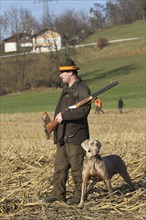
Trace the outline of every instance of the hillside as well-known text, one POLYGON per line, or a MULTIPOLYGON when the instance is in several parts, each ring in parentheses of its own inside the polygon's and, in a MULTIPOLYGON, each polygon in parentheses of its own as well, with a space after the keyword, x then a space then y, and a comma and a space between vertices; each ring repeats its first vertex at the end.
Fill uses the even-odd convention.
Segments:
POLYGON ((98 30, 93 34, 87 38, 85 40, 83 43, 90 43, 97 42, 98 39, 104 37, 108 39, 109 40, 123 39, 128 38, 138 37, 140 38, 145 36, 146 30, 146 24, 144 20, 143 21, 139 20, 141 21, 137 21, 129 25, 130 24, 125 25, 121 25, 105 29, 102 30, 98 30))
MULTIPOLYGON (((130 37, 140 37, 140 39, 132 41, 125 41, 121 42, 113 43, 104 48, 105 49, 100 50, 95 46, 82 47, 76 49, 76 54, 72 57, 76 62, 81 69, 79 74, 87 83, 93 92, 105 86, 111 82, 117 80, 119 81, 119 85, 107 92, 100 96, 103 100, 103 105, 105 109, 111 109, 117 107, 117 101, 120 96, 122 96, 125 103, 125 107, 130 108, 145 108, 145 53, 146 49, 145 44, 145 34, 144 30, 145 24, 143 21, 138 21, 133 24, 129 25, 125 25, 105 30, 104 31, 107 35, 109 40, 120 38, 122 39, 130 37)), ((10 96, 5 96, 1 98, 1 113, 29 112, 55 111, 54 110, 60 91, 61 90, 55 89, 41 89, 41 91, 37 91, 33 90, 17 95, 10 96)), ((101 32, 98 32, 86 40, 86 42, 93 42, 101 36, 101 32)), ((45 65, 45 57, 44 60, 44 65, 42 62, 41 66, 45 65)), ((37 54, 37 60, 39 60, 38 56, 37 54)))

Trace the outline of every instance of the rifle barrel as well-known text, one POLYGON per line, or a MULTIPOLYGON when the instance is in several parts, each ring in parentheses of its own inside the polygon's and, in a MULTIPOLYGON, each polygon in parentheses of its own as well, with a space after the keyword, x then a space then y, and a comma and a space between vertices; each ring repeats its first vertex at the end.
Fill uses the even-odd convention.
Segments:
POLYGON ((99 95, 112 88, 117 85, 118 85, 118 81, 116 81, 112 83, 99 90, 92 94, 92 97, 95 98, 99 95))

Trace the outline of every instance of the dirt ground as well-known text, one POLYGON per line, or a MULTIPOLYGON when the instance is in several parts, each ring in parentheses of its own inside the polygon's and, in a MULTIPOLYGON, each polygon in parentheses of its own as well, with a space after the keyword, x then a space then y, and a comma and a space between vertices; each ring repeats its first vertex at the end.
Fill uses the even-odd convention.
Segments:
MULTIPOLYGON (((129 173, 136 187, 136 191, 131 191, 129 187, 119 175, 115 175, 112 180, 112 184, 116 200, 111 203, 104 183, 100 182, 94 184, 90 181, 87 194, 87 200, 83 209, 80 209, 76 206, 69 206, 65 203, 61 202, 56 202, 52 204, 47 204, 43 202, 43 197, 51 192, 52 187, 51 183, 53 172, 55 149, 53 142, 53 133, 48 141, 44 132, 43 124, 41 118, 42 113, 24 114, 1 115, 1 136, 0 167, 1 171, 0 182, 0 219, 5 220, 57 220, 61 219, 68 220, 126 220, 146 220, 146 173, 145 134, 146 128, 145 113, 145 109, 125 109, 122 115, 115 110, 105 110, 105 114, 95 114, 92 110, 89 116, 90 136, 101 141, 102 145, 101 156, 112 154, 117 154, 121 156, 125 162, 129 173)), ((70 197, 73 191, 73 183, 70 175, 67 185, 67 196, 70 197)), ((53 112, 49 115, 53 118, 53 112)))

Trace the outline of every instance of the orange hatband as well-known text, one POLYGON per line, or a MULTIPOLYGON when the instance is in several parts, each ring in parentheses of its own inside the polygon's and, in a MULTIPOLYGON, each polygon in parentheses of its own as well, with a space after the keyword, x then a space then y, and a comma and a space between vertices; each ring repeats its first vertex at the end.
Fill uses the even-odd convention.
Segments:
POLYGON ((65 71, 72 70, 76 70, 80 69, 76 66, 60 66, 59 69, 60 71, 64 71, 67 70, 65 71))

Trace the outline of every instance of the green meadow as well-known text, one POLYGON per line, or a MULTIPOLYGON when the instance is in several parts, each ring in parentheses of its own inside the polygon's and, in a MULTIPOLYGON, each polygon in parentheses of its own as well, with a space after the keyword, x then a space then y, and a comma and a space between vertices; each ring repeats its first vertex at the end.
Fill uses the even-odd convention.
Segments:
MULTIPOLYGON (((145 25, 144 21, 138 21, 133 24, 127 25, 122 25, 118 27, 110 28, 102 31, 98 31, 93 35, 85 41, 85 43, 96 42, 99 37, 105 37, 110 40, 117 39, 121 39, 133 37, 141 37, 137 40, 129 41, 124 41, 110 44, 106 47, 101 50, 98 49, 96 45, 94 46, 88 46, 75 49, 77 54, 72 57, 76 62, 80 68, 79 75, 82 79, 86 81, 92 92, 94 92, 109 84, 114 81, 118 81, 120 83, 117 86, 106 92, 100 95, 100 96, 103 101, 103 109, 112 109, 117 108, 117 101, 119 97, 123 98, 125 104, 124 108, 145 108, 145 81, 146 77, 145 72, 146 67, 145 62, 145 54, 146 50, 145 43, 145 25)), ((23 92, 24 93, 6 95, 1 97, 1 104, 0 113, 17 113, 42 112, 46 111, 53 112, 59 97, 61 89, 40 89, 23 92)), ((92 105, 93 109, 95 107, 92 105)))
POLYGON ((139 20, 141 21, 137 21, 129 25, 130 24, 116 26, 114 27, 108 28, 104 30, 98 30, 93 34, 89 36, 89 37, 84 40, 84 43, 90 43, 95 42, 100 38, 105 37, 109 40, 123 39, 127 38, 142 37, 145 35, 145 23, 144 19, 143 21, 139 20))

